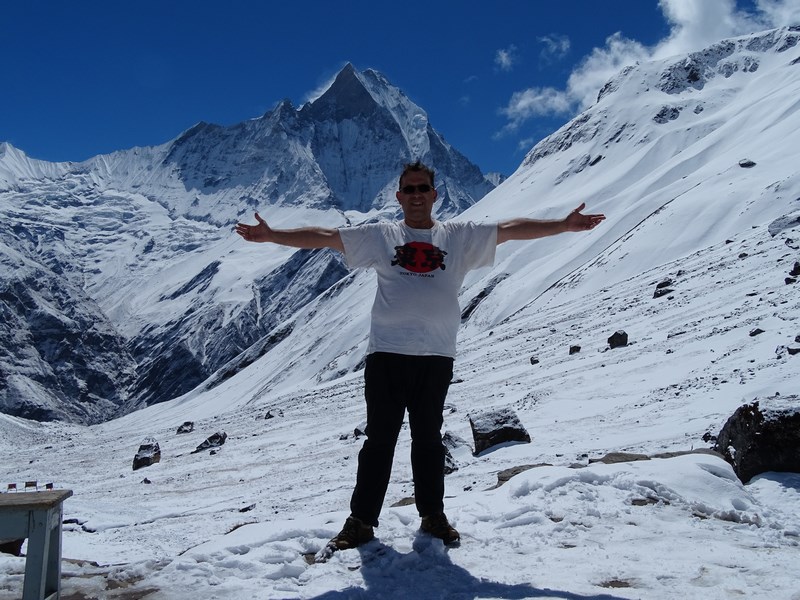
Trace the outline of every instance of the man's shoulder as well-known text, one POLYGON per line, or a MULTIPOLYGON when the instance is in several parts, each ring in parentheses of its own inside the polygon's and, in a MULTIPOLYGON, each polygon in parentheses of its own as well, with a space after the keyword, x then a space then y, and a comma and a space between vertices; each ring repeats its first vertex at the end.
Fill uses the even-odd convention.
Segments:
POLYGON ((372 221, 344 227, 340 227, 338 231, 350 231, 354 232, 359 231, 382 231, 394 229, 400 226, 401 221, 372 221))
POLYGON ((483 223, 467 220, 449 220, 437 222, 445 229, 450 232, 474 232, 479 230, 496 228, 496 224, 492 223, 483 223))

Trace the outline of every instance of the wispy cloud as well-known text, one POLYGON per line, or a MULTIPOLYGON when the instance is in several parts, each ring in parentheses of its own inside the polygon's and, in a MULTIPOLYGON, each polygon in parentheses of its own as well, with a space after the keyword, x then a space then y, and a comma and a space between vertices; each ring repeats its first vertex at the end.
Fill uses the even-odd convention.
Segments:
POLYGON ((497 50, 495 57, 495 63, 500 70, 507 71, 511 71, 517 60, 517 50, 516 46, 512 44, 508 48, 497 50))
POLYGON ((573 105, 567 93, 549 87, 544 88, 531 88, 514 93, 507 106, 500 111, 506 116, 509 122, 500 133, 500 135, 512 132, 518 129, 520 125, 531 118, 549 115, 569 113, 573 110, 573 105))
POLYGON ((515 131, 526 121, 537 116, 572 114, 595 103, 599 89, 627 65, 697 51, 724 38, 776 27, 800 23, 800 2, 796 0, 755 0, 754 9, 750 12, 738 9, 736 0, 659 0, 659 6, 670 28, 669 34, 653 46, 648 47, 617 32, 607 38, 604 46, 594 49, 578 63, 569 77, 564 89, 535 87, 515 92, 501 112, 509 121, 498 135, 515 131))
POLYGON ((538 40, 544 47, 539 56, 546 62, 552 62, 563 59, 568 53, 571 47, 571 43, 569 37, 561 34, 550 34, 550 35, 539 37, 538 40))

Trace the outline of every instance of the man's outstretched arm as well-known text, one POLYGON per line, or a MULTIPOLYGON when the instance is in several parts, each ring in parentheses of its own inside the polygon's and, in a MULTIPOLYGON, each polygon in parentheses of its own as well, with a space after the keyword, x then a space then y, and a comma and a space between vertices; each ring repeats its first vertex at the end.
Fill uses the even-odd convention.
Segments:
POLYGON ((273 229, 261 218, 259 214, 255 213, 257 224, 253 225, 238 223, 235 230, 244 240, 251 242, 267 242, 304 249, 329 248, 337 250, 344 253, 344 247, 338 230, 319 227, 308 227, 286 230, 279 230, 273 229))
POLYGON ((505 221, 498 223, 497 240, 498 245, 506 241, 515 240, 527 240, 550 236, 566 232, 590 231, 605 219, 605 215, 601 214, 584 215, 580 212, 586 207, 584 202, 579 207, 575 209, 564 219, 556 220, 539 220, 522 218, 505 221))

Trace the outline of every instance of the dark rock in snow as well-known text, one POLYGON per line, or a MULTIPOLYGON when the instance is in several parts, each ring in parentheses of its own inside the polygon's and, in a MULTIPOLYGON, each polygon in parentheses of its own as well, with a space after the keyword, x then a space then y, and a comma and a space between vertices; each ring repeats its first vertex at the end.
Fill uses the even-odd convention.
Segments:
POLYGON ((674 289, 668 287, 664 287, 662 288, 657 288, 653 294, 653 298, 658 298, 669 294, 674 292, 674 289))
POLYGON ((194 422, 190 421, 187 421, 178 427, 176 434, 180 434, 191 433, 194 429, 194 422))
POLYGON ((756 329, 751 330, 749 334, 750 337, 754 337, 764 333, 764 330, 763 330, 759 328, 754 328, 756 329))
POLYGON ((800 396, 794 395, 757 400, 737 409, 724 425, 718 437, 715 447, 732 466, 740 479, 745 482, 762 473, 772 471, 800 473, 800 396))
POLYGON ((740 167, 745 168, 751 168, 757 165, 756 164, 755 162, 749 159, 743 159, 738 162, 740 167))
POLYGON ((458 465, 449 450, 450 449, 445 448, 445 457, 444 474, 448 475, 458 470, 458 465))
POLYGON ((577 345, 571 345, 569 349, 569 354, 571 355, 579 353, 581 350, 581 346, 577 345))
POLYGON ((158 442, 153 437, 148 437, 141 444, 134 458, 132 467, 134 471, 147 466, 160 462, 161 454, 158 442))
POLYGON ((589 459, 590 464, 596 463, 611 464, 626 462, 632 462, 650 460, 648 455, 624 452, 611 452, 598 459, 589 459))
POLYGON ((517 475, 521 473, 534 468, 552 466, 550 463, 539 463, 537 464, 521 465, 503 470, 497 473, 497 484, 495 485, 495 489, 501 486, 517 475))
POLYGON ((789 216, 780 217, 771 222, 768 227, 768 231, 773 237, 783 230, 794 228, 800 226, 800 216, 796 215, 789 216))
POLYGON ((195 449, 192 453, 197 453, 207 449, 219 447, 225 443, 227 436, 226 432, 216 432, 208 438, 195 449))
POLYGON ((623 330, 617 331, 611 336, 607 340, 610 347, 612 349, 619 347, 623 347, 628 345, 628 334, 623 330))
POLYGON ((18 539, 16 540, 10 540, 6 541, 0 540, 0 553, 9 554, 15 556, 20 556, 23 554, 21 552, 22 546, 25 540, 23 539, 18 539))
POLYGON ((366 434, 367 425, 366 420, 355 427, 353 433, 356 439, 362 436, 365 436, 366 434))
POLYGON ((469 417, 475 445, 474 454, 478 455, 482 452, 499 444, 507 442, 519 442, 530 443, 532 439, 513 410, 506 408, 487 412, 469 417))
POLYGON ((669 278, 666 278, 660 282, 656 285, 656 289, 661 289, 669 287, 673 285, 673 280, 669 278))
POLYGON ((445 474, 449 474, 458 470, 458 464, 453 456, 451 451, 455 451, 459 449, 463 449, 467 452, 471 452, 468 442, 459 436, 447 430, 442 437, 442 441, 445 448, 445 474))
POLYGON ((681 112, 681 108, 674 106, 663 106, 658 113, 653 117, 653 121, 660 124, 664 124, 679 117, 681 112))
POLYGON ((793 268, 788 274, 792 277, 799 277, 800 275, 800 262, 796 261, 795 262, 793 268))

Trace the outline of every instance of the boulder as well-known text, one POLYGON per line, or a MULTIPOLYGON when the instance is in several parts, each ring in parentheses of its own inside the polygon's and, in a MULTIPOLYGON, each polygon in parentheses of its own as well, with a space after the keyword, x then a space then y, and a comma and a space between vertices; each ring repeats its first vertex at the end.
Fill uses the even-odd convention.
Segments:
POLYGON ((447 430, 443 435, 442 440, 445 450, 445 475, 450 474, 458 470, 458 462, 455 456, 461 456, 470 457, 471 451, 468 442, 459 436, 447 430))
POLYGON ((177 430, 177 434, 182 434, 189 433, 193 432, 194 428, 194 422, 190 421, 187 421, 180 425, 177 430))
POLYGON ((793 395, 784 397, 778 396, 758 400, 738 408, 725 424, 719 434, 714 449, 721 454, 733 467, 740 480, 746 482, 762 472, 775 471, 800 473, 800 396, 793 395))
POLYGON ((508 482, 513 477, 527 470, 534 468, 552 466, 550 463, 539 463, 535 464, 521 465, 505 469, 497 473, 497 482, 493 489, 497 488, 508 482))
POLYGON ((147 466, 160 462, 161 454, 158 442, 153 437, 147 437, 140 446, 134 458, 132 467, 134 471, 147 466))
POLYGON ((506 442, 518 442, 531 443, 531 438, 514 411, 508 408, 503 408, 468 417, 474 440, 474 454, 477 455, 490 448, 506 442))
POLYGON ((611 336, 607 340, 610 347, 612 349, 619 347, 624 347, 628 345, 628 334, 622 330, 617 331, 611 336))
POLYGON ((366 436, 367 426, 367 422, 363 421, 356 426, 353 431, 353 436, 357 439, 362 436, 366 436))
POLYGON ((17 539, 13 540, 0 540, 0 553, 10 554, 18 557, 22 555, 21 550, 25 539, 17 539))
POLYGON ((674 284, 673 280, 669 278, 665 278, 665 279, 661 281, 656 285, 656 289, 662 289, 670 287, 674 284))
POLYGON ((224 431, 222 432, 217 432, 212 435, 208 438, 195 449, 192 453, 197 453, 203 451, 207 449, 219 447, 225 443, 227 435, 224 431))

